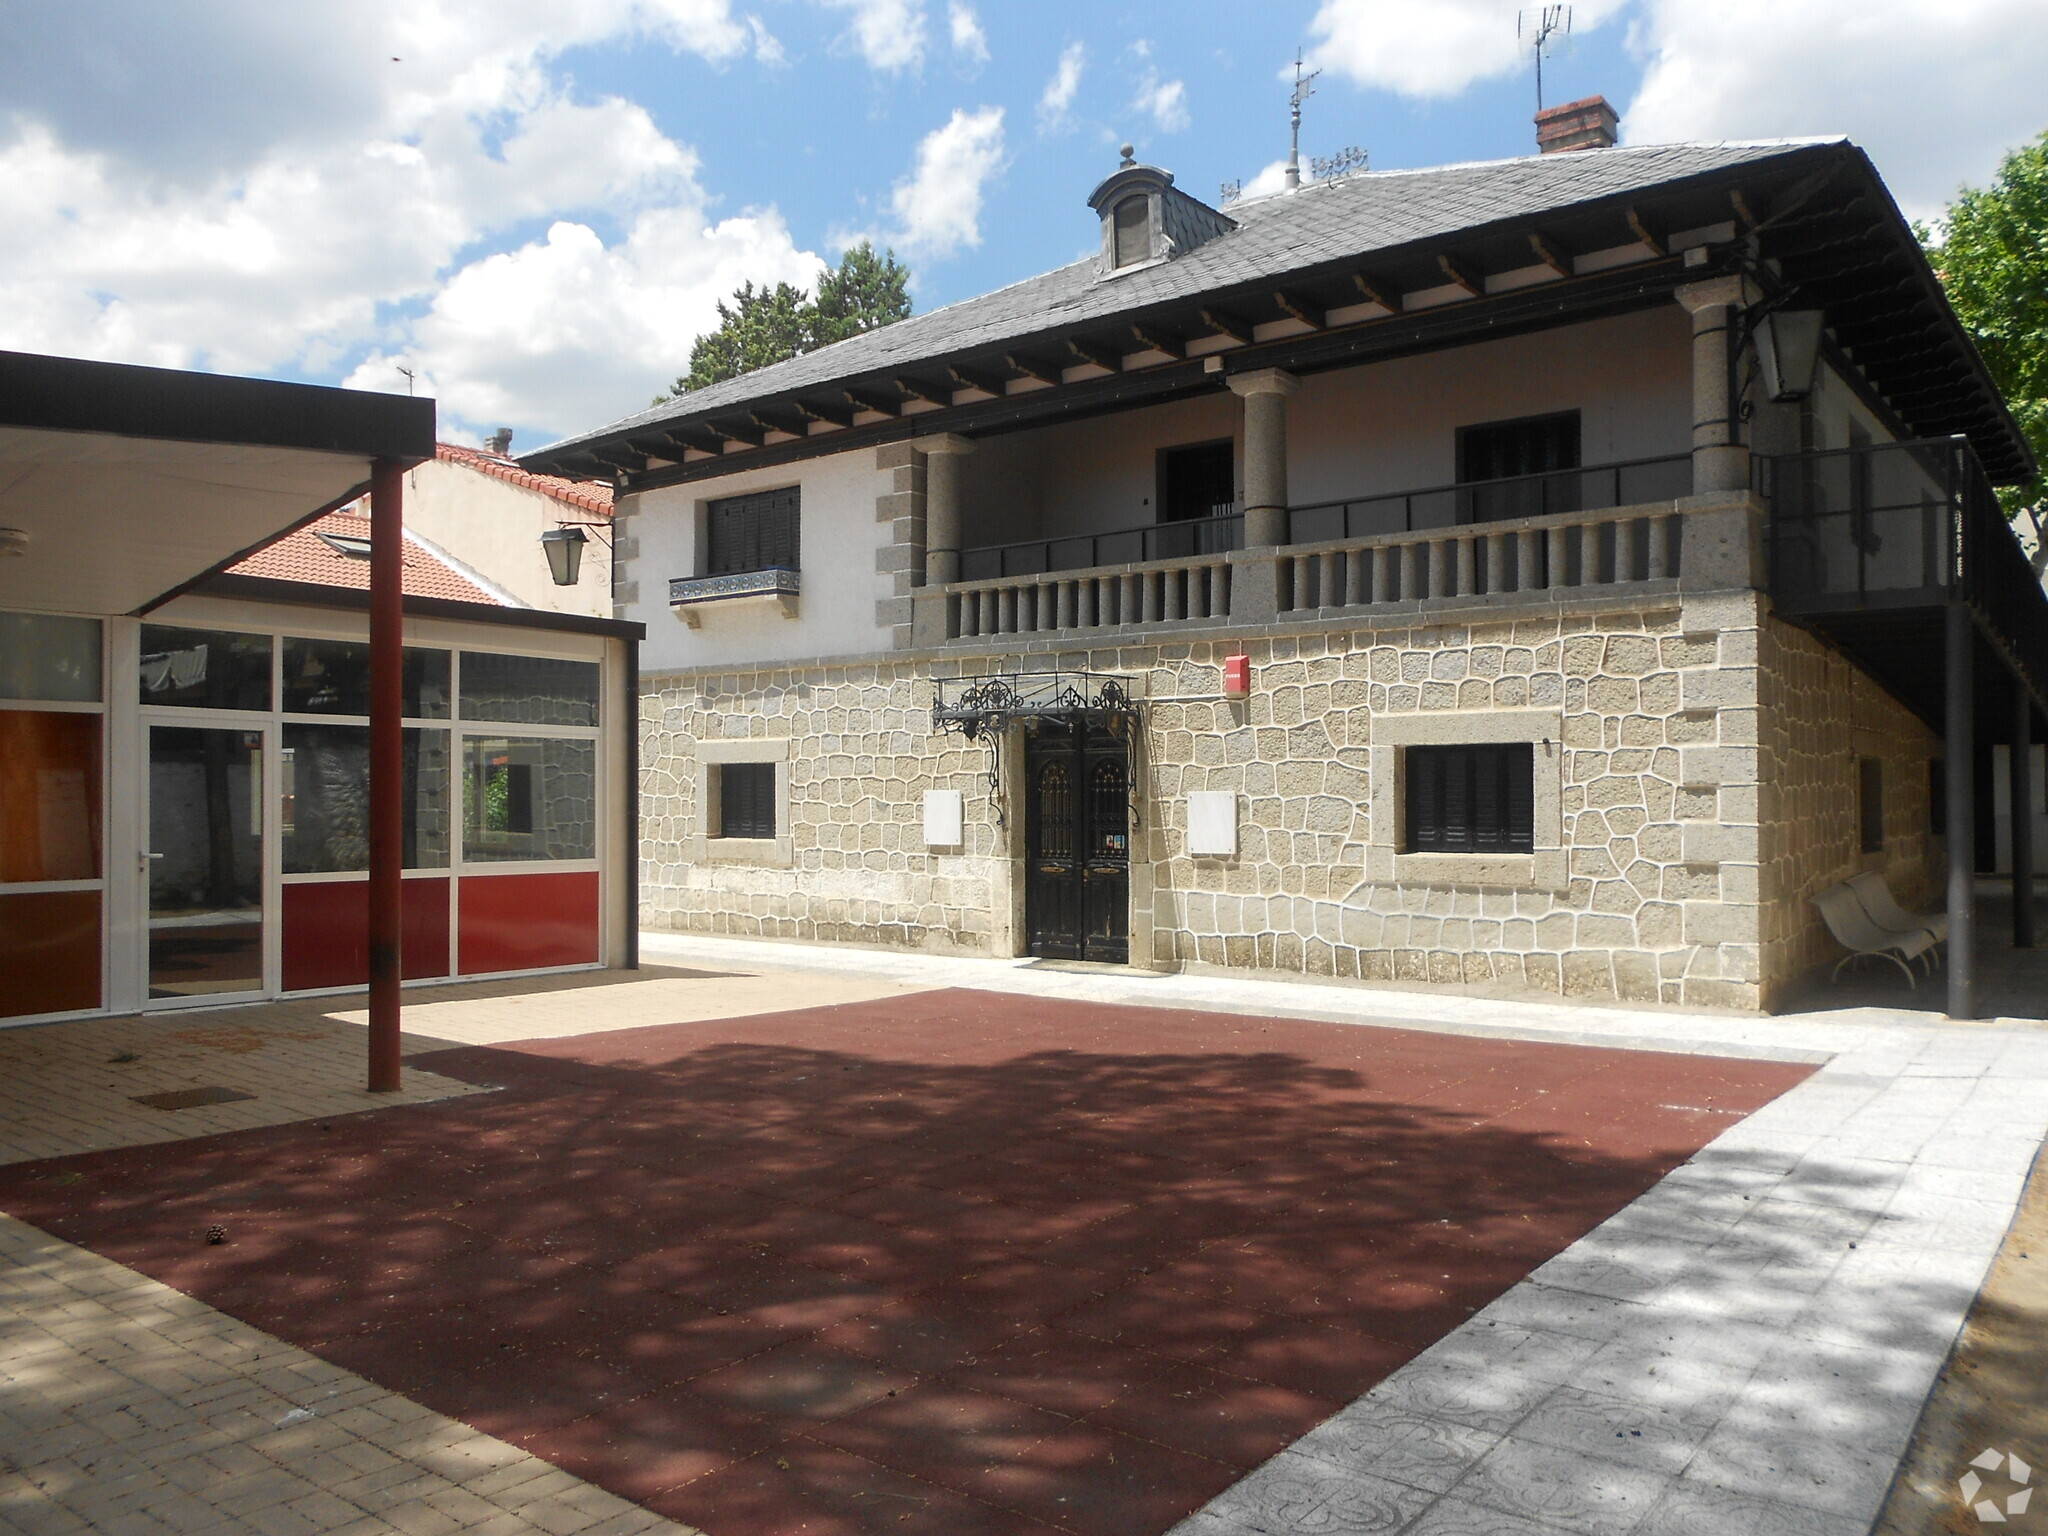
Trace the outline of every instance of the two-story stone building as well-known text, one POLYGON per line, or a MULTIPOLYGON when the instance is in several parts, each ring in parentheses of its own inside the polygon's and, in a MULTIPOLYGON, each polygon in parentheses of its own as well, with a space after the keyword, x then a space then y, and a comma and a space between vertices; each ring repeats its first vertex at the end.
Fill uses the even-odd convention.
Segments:
POLYGON ((1468 985, 1754 1008, 1836 949, 1808 898, 1846 875, 1877 868, 1909 902, 1940 891, 1943 823, 1973 825, 1976 772, 1941 775, 1939 759, 2013 737, 2048 703, 2043 604, 1985 487, 2029 471, 2029 453, 1867 157, 1839 140, 1603 148, 1494 163, 1361 174, 1215 210, 1129 157, 1089 197, 1099 256, 687 396, 526 457, 528 468, 615 480, 619 614, 649 624, 642 674, 643 914, 677 930, 1468 985))

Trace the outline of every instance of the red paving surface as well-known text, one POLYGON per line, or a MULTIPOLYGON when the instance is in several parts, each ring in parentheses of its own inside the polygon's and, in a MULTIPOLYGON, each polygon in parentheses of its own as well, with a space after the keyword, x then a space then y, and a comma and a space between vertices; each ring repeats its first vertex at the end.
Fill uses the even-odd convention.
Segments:
POLYGON ((1811 1068, 949 991, 886 1001, 413 1057, 413 1062, 503 1093, 0 1170, 0 1206, 711 1536, 1159 1533, 1425 1347, 1811 1068))

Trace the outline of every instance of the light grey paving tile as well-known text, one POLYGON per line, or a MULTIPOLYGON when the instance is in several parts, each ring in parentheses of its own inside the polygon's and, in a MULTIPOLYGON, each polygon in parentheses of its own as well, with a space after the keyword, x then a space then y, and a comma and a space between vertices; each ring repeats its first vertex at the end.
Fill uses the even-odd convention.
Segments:
POLYGON ((1547 1333, 1560 1333, 1605 1342, 1634 1328, 1645 1311, 1638 1305, 1547 1287, 1534 1280, 1525 1280, 1482 1310, 1465 1328, 1487 1321, 1547 1333))
POLYGON ((1417 1360, 1375 1389, 1368 1400, 1381 1405, 1504 1435, 1532 1407, 1554 1389, 1554 1381, 1509 1370, 1475 1370, 1459 1364, 1438 1365, 1417 1360))
POLYGON ((1752 1498, 1682 1480, 1671 1488, 1632 1536, 1867 1536, 1868 1523, 1808 1508, 1752 1498))
POLYGON ((1452 1491, 1456 1497, 1589 1536, 1625 1536, 1652 1508, 1673 1478, 1667 1471, 1648 1467, 1634 1467, 1510 1435, 1485 1455, 1452 1491))
POLYGON ((1826 1512, 1869 1523, 1879 1512, 1895 1469, 1897 1458, 1827 1437, 1757 1429, 1724 1420, 1699 1447, 1683 1475, 1688 1483, 1826 1512))
POLYGON ((1602 1339, 1574 1333, 1502 1323, 1482 1314, 1429 1348, 1412 1363, 1416 1368, 1459 1366, 1480 1371, 1504 1370, 1551 1382, 1566 1382, 1601 1347, 1602 1339))
POLYGON ((1537 1521, 1454 1496, 1447 1496, 1434 1503, 1404 1532, 1402 1536, 1577 1536, 1570 1528, 1537 1521))
POLYGON ((1572 1386, 1561 1388, 1536 1406, 1515 1428, 1514 1437, 1675 1476, 1682 1470, 1695 1449, 1713 1429, 1728 1400, 1723 1398, 1674 1405, 1645 1401, 1643 1397, 1572 1386))
POLYGON ((1502 1437, 1496 1432, 1383 1405, 1368 1399, 1347 1408, 1296 1442, 1285 1455, 1307 1457, 1336 1467, 1361 1469, 1402 1484, 1437 1494, 1448 1489, 1502 1437))
POLYGON ((1228 1529, 1257 1533, 1261 1536, 1394 1536, 1430 1503, 1430 1493, 1352 1468, 1340 1468, 1318 1460, 1284 1454, 1268 1462, 1211 1501, 1202 1512, 1228 1529))

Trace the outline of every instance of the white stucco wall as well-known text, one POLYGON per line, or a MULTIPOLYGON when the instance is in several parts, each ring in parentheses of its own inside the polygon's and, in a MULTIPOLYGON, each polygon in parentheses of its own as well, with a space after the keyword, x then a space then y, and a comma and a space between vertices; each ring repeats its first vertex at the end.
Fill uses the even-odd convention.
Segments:
POLYGON ((891 594, 887 580, 877 569, 876 552, 887 539, 887 529, 876 522, 876 498, 887 486, 872 447, 786 466, 755 470, 639 493, 622 508, 621 535, 637 542, 632 575, 639 591, 620 615, 649 626, 641 660, 644 671, 865 652, 888 648, 891 637, 876 619, 876 600, 891 594), (702 627, 692 630, 674 616, 667 603, 668 579, 702 574, 699 544, 706 501, 793 485, 801 488, 799 544, 803 584, 796 617, 787 619, 773 602, 753 599, 705 604, 698 609, 702 627))
POLYGON ((531 608, 609 618, 612 614, 610 534, 595 515, 459 464, 430 460, 407 472, 404 516, 409 527, 531 608), (584 549, 578 584, 567 588, 554 585, 540 538, 543 532, 564 522, 596 524, 584 549))
MULTIPOLYGON (((1591 465, 1689 452, 1691 421, 1690 319, 1676 304, 1575 326, 1307 376, 1289 406, 1290 499, 1297 504, 1451 484, 1456 478, 1456 437, 1459 426, 1576 409, 1582 413, 1582 462, 1591 465)), ((1242 409, 1217 376, 1214 394, 982 440, 965 469, 965 542, 969 547, 1148 524, 1156 520, 1156 457, 1166 447, 1232 437, 1242 486, 1242 409)))

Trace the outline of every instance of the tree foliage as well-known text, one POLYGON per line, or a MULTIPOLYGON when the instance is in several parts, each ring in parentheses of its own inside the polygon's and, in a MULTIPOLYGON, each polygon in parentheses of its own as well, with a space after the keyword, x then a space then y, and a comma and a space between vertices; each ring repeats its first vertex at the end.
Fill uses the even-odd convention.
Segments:
POLYGON ((688 372, 676 379, 670 398, 729 379, 908 317, 913 309, 907 290, 909 271, 888 251, 878 255, 868 241, 846 250, 838 267, 822 274, 815 295, 785 282, 758 288, 750 281, 717 305, 721 323, 693 343, 688 372))
MULTIPOLYGON (((2038 458, 2048 463, 2048 131, 2039 138, 2007 154, 1988 188, 1965 188, 1947 210, 1939 241, 1928 241, 1928 254, 1954 306, 2038 458)), ((2031 482, 2002 491, 2008 514, 2039 529, 2048 519, 2048 485, 2039 474, 2031 482)))

